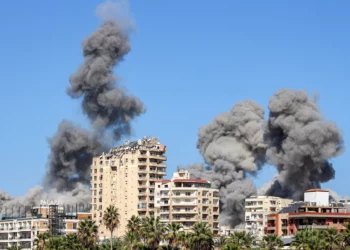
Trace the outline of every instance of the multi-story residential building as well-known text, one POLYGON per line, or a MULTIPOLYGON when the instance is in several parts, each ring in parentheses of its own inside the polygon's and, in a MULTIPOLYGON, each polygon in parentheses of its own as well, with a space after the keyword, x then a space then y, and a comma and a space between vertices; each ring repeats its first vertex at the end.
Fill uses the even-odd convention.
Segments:
POLYGON ((200 221, 207 222, 210 226, 214 234, 218 234, 219 230, 219 190, 211 188, 211 185, 209 181, 197 179, 191 179, 188 171, 184 170, 180 170, 175 172, 171 180, 162 180, 156 181, 155 194, 155 215, 160 217, 161 222, 169 223, 173 222, 182 223, 184 231, 189 231, 195 222, 200 221))
POLYGON ((64 235, 78 232, 78 226, 80 221, 86 219, 91 219, 91 213, 89 212, 90 208, 75 207, 68 211, 64 207, 52 206, 46 206, 44 207, 40 206, 38 207, 32 207, 22 208, 22 212, 16 213, 11 209, 5 210, 0 219, 0 249, 6 249, 13 246, 19 246, 23 249, 33 249, 36 236, 42 233, 49 232, 54 235, 64 235))
POLYGON ((267 220, 267 215, 273 213, 277 213, 283 208, 288 206, 293 201, 289 199, 285 199, 277 197, 269 196, 253 196, 245 199, 245 229, 250 232, 258 236, 264 236, 264 228, 266 224, 267 220))
POLYGON ((109 238, 110 234, 103 224, 103 213, 109 205, 113 205, 118 208, 120 216, 120 224, 113 236, 123 236, 126 231, 127 221, 134 215, 143 218, 147 216, 154 216, 154 198, 155 182, 162 179, 166 174, 166 166, 164 162, 166 159, 166 146, 162 145, 155 137, 151 138, 146 138, 132 142, 127 141, 121 146, 114 148, 98 157, 94 157, 91 168, 92 214, 93 219, 99 226, 99 233, 100 239, 109 238))
POLYGON ((323 230, 330 228, 335 228, 339 230, 343 230, 346 228, 342 225, 350 222, 350 213, 347 212, 346 206, 342 203, 329 203, 329 191, 320 189, 310 189, 305 192, 303 202, 296 202, 278 212, 280 213, 268 215, 268 221, 264 230, 269 234, 276 234, 282 236, 289 236, 294 235, 297 231, 305 229, 323 230))

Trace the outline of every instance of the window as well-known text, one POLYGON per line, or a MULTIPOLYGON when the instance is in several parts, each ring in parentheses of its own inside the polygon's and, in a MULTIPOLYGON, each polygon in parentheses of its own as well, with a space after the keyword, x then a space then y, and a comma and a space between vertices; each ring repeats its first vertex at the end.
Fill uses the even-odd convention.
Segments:
POLYGON ((94 188, 98 187, 97 186, 96 182, 94 185, 94 188))
POLYGON ((94 203, 96 203, 96 198, 94 198, 94 203))
POLYGON ((73 229, 77 229, 77 223, 73 223, 73 229))
POLYGON ((94 180, 96 181, 97 180, 97 176, 94 176, 94 180))
POLYGON ((103 172, 103 168, 100 168, 100 172, 102 173, 103 172))
POLYGON ((168 185, 165 185, 165 188, 168 188, 168 185))
POLYGON ((99 202, 102 202, 102 198, 99 198, 99 202))
POLYGON ((190 196, 192 194, 190 192, 186 192, 186 196, 190 196))
POLYGON ((99 205, 99 210, 102 210, 102 205, 99 205))
POLYGON ((176 196, 180 196, 180 192, 176 192, 175 196, 176 194, 176 196))
POLYGON ((97 209, 97 205, 95 203, 94 208, 95 211, 97 209))
POLYGON ((132 158, 131 163, 134 164, 134 159, 133 160, 132 158))
POLYGON ((94 173, 97 173, 97 169, 94 169, 94 173))
POLYGON ((125 163, 128 163, 128 158, 126 158, 125 161, 125 163))
POLYGON ((94 161, 94 166, 96 166, 96 161, 94 161))
POLYGON ((158 185, 158 187, 159 189, 161 185, 158 185))
POLYGON ((97 190, 94 190, 94 195, 98 194, 97 193, 97 190))

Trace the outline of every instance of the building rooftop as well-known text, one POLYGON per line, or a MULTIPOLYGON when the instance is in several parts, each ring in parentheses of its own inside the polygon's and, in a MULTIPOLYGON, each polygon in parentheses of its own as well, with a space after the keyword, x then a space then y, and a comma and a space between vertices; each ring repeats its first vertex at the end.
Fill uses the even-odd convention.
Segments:
POLYGON ((195 179, 174 179, 173 182, 184 182, 199 183, 211 183, 207 181, 206 180, 196 179, 195 179))
POLYGON ((315 189, 311 189, 304 191, 307 192, 330 192, 328 190, 320 189, 321 188, 317 188, 315 189))

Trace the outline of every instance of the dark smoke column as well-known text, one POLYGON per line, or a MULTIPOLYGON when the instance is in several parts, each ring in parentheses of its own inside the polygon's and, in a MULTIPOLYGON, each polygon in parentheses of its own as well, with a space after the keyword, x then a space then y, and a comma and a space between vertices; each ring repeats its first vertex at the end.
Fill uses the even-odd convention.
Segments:
POLYGON ((146 111, 142 102, 136 97, 127 94, 125 89, 117 83, 117 78, 113 73, 113 69, 124 57, 130 50, 130 44, 128 34, 122 25, 128 24, 125 19, 118 22, 111 17, 118 12, 126 10, 127 1, 117 2, 108 1, 99 6, 98 10, 103 18, 107 18, 103 24, 83 42, 83 51, 84 61, 77 71, 70 78, 70 85, 66 92, 73 98, 82 98, 82 109, 89 119, 92 127, 92 131, 82 129, 69 122, 64 121, 60 124, 57 132, 50 140, 51 151, 44 182, 46 188, 55 188, 59 192, 65 191, 66 193, 70 191, 75 195, 79 195, 79 189, 84 195, 86 190, 80 190, 89 184, 89 172, 92 158, 108 148, 110 144, 131 133, 131 121, 146 111), (112 140, 105 140, 112 131, 112 140), (107 15, 110 11, 114 12, 107 15))
POLYGON ((82 108, 84 112, 90 120, 94 128, 99 132, 103 132, 107 129, 111 128, 115 139, 118 140, 124 135, 130 133, 130 121, 145 112, 142 102, 137 98, 126 94, 124 89, 116 85, 116 78, 112 71, 114 66, 121 61, 126 54, 130 51, 130 44, 127 35, 122 33, 117 23, 109 19, 94 33, 87 38, 83 43, 83 52, 85 60, 76 73, 71 76, 70 81, 71 85, 68 89, 68 93, 71 97, 76 98, 83 96, 82 108))
POLYGON ((222 225, 236 226, 244 221, 244 201, 246 197, 256 194, 256 188, 251 179, 247 178, 247 173, 255 173, 265 162, 265 154, 266 146, 263 141, 263 127, 264 112, 263 108, 256 103, 248 100, 236 104, 231 111, 222 114, 218 116, 209 124, 199 129, 199 137, 197 145, 207 164, 208 168, 197 166, 192 166, 189 169, 193 176, 205 178, 211 181, 214 187, 220 189, 221 208, 220 221, 222 225))
POLYGON ((335 123, 324 120, 323 116, 320 112, 315 100, 311 99, 306 92, 287 89, 283 89, 279 91, 270 99, 269 106, 270 113, 265 138, 268 143, 267 158, 270 164, 275 165, 279 173, 277 180, 267 192, 267 194, 274 195, 278 194, 286 197, 291 196, 296 199, 301 199, 304 191, 310 188, 320 187, 320 184, 334 178, 335 171, 328 159, 339 156, 343 151, 343 141, 341 133, 335 123), (281 194, 281 188, 285 192, 281 194))

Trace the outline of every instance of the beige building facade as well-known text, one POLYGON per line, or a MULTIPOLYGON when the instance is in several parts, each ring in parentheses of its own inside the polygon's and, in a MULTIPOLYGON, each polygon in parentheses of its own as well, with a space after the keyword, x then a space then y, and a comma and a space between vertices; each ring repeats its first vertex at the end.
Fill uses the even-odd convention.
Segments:
POLYGON ((267 222, 267 215, 279 212, 283 208, 289 206, 294 200, 270 196, 253 196, 245 199, 245 229, 250 232, 258 236, 262 236, 265 234, 264 229, 267 222))
POLYGON ((184 231, 190 231, 194 223, 200 221, 208 223, 213 233, 218 235, 219 231, 219 189, 212 189, 209 181, 197 179, 191 179, 188 171, 184 170, 180 170, 175 172, 171 180, 160 180, 156 181, 155 194, 155 215, 160 217, 161 222, 167 223, 176 222, 182 224, 184 231))
POLYGON ((162 179, 166 174, 166 155, 166 146, 162 145, 156 137, 146 138, 132 142, 127 141, 121 146, 114 148, 98 157, 94 157, 91 168, 91 184, 92 198, 91 202, 92 208, 92 218, 99 227, 99 233, 100 239, 109 238, 110 234, 103 224, 103 214, 105 210, 109 205, 113 205, 118 208, 120 216, 120 224, 113 237, 119 237, 125 234, 128 220, 134 215, 144 218, 147 216, 154 216, 154 204, 155 182, 162 179))

